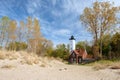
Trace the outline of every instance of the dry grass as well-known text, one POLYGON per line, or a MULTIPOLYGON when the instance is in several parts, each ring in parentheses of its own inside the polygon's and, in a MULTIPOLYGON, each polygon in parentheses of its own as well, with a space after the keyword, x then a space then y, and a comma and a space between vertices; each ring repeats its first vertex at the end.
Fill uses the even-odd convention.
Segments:
POLYGON ((96 63, 93 67, 94 70, 98 70, 107 68, 109 66, 107 65, 97 64, 96 63))
POLYGON ((89 64, 91 67, 92 65, 94 70, 99 70, 108 68, 113 69, 120 69, 120 61, 113 61, 105 60, 102 60, 92 63, 89 64))
POLYGON ((120 69, 120 61, 113 63, 111 67, 109 68, 112 69, 120 69))
POLYGON ((28 53, 24 51, 18 51, 20 52, 12 51, 0 51, 0 59, 2 60, 7 59, 11 60, 15 60, 19 58, 22 60, 20 62, 23 64, 30 64, 28 65, 38 64, 39 62, 40 61, 38 56, 34 53, 28 53))
POLYGON ((0 59, 5 60, 3 59, 16 60, 18 59, 19 60, 21 64, 26 64, 30 65, 39 64, 40 65, 41 63, 41 67, 44 67, 49 65, 49 62, 50 64, 52 60, 53 62, 56 61, 63 61, 59 58, 56 58, 58 59, 51 57, 39 57, 34 53, 30 53, 23 51, 16 51, 18 52, 14 51, 0 51, 0 59))
POLYGON ((0 59, 2 60, 6 59, 13 60, 18 58, 18 56, 15 51, 0 51, 0 59))
POLYGON ((40 67, 46 67, 46 65, 45 64, 41 64, 40 67))
POLYGON ((111 67, 109 68, 111 69, 120 69, 120 66, 113 66, 111 67))
POLYGON ((33 53, 24 53, 26 52, 22 53, 22 57, 23 55, 22 59, 23 58, 21 62, 23 63, 21 64, 28 64, 29 65, 38 64, 40 60, 38 56, 33 53))
POLYGON ((111 64, 112 66, 112 62, 110 61, 104 60, 100 60, 102 61, 95 62, 93 66, 93 69, 98 70, 108 68, 111 64))
POLYGON ((4 65, 0 68, 9 69, 15 68, 15 66, 11 65, 4 65))

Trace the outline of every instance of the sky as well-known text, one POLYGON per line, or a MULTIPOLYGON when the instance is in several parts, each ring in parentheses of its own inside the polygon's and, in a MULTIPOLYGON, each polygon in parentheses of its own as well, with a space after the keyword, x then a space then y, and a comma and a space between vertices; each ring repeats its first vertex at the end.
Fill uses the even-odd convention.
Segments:
POLYGON ((55 45, 65 43, 63 44, 67 44, 69 43, 69 39, 71 35, 75 35, 73 36, 75 37, 77 42, 80 41, 91 41, 93 37, 92 36, 83 26, 80 21, 80 16, 82 13, 85 7, 91 7, 93 3, 93 2, 98 1, 107 1, 114 2, 114 5, 119 6, 120 6, 120 1, 118 0, 0 0, 0 17, 7 16, 14 20, 20 21, 21 20, 26 20, 28 16, 31 16, 32 18, 36 18, 39 20, 40 24, 40 28, 43 36, 49 40, 51 40, 54 44, 55 45))

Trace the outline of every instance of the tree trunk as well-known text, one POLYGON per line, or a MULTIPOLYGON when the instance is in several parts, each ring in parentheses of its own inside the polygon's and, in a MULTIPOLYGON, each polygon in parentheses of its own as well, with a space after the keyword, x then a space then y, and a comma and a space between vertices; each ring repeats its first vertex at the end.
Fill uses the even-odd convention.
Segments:
POLYGON ((100 37, 100 53, 99 57, 102 58, 102 42, 103 30, 101 26, 100 37))

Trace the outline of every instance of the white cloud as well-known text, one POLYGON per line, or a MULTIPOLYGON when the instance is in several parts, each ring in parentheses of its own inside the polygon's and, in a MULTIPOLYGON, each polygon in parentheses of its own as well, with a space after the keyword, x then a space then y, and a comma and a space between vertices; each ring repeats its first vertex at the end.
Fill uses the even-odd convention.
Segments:
POLYGON ((52 33, 57 36, 61 36, 65 37, 71 34, 71 31, 68 29, 59 29, 61 30, 56 30, 52 33))
POLYGON ((58 17, 62 16, 63 14, 56 10, 52 10, 51 12, 53 16, 58 17))
POLYGON ((20 20, 21 18, 23 21, 24 18, 25 12, 26 14, 25 7, 24 5, 23 5, 25 1, 23 1, 21 0, 16 2, 16 0, 0 0, 0 16, 6 16, 11 17, 9 18, 16 20, 20 20), (22 14, 20 13, 18 12, 22 12, 22 14), (22 6, 21 7, 21 5, 22 5, 22 6), (22 19, 22 18, 23 18, 23 19, 22 19))
MULTIPOLYGON (((74 36, 78 39, 76 40, 82 40, 91 39, 91 35, 88 33, 86 29, 84 29, 80 22, 79 17, 80 13, 81 14, 85 7, 93 5, 91 4, 97 0, 20 0, 0 0, 0 16, 3 16, 8 15, 13 18, 17 20, 19 17, 22 21, 24 17, 24 20, 27 16, 36 17, 40 20, 41 29, 43 34, 47 38, 51 40, 56 44, 61 43, 67 43, 68 38, 72 35, 76 35, 74 36), (19 10, 22 10, 20 14, 19 11, 19 10)), ((99 1, 108 1, 113 2, 116 4, 114 5, 120 6, 120 1, 116 0, 98 0, 99 1)))
POLYGON ((26 9, 28 13, 28 14, 32 14, 33 16, 34 13, 38 13, 38 10, 41 8, 42 4, 42 0, 28 0, 28 3, 26 5, 26 9))
MULTIPOLYGON (((95 0, 61 0, 61 3, 60 1, 58 5, 58 0, 52 0, 48 2, 50 2, 49 4, 47 3, 48 1, 36 0, 31 2, 31 0, 30 0, 27 6, 28 13, 32 15, 32 16, 39 17, 41 25, 41 29, 43 33, 46 37, 46 38, 50 39, 56 44, 64 42, 68 42, 64 40, 67 40, 69 36, 70 38, 70 35, 75 35, 75 37, 79 40, 91 40, 92 38, 91 34, 87 32, 87 31, 81 24, 79 19, 79 15, 81 14, 85 7, 91 6, 93 2, 97 1, 95 0), (57 8, 56 6, 57 4, 57 8), (52 5, 49 5, 50 4, 52 5)), ((105 0, 98 0, 101 1, 107 1, 105 0)), ((114 0, 116 1, 118 0, 114 0)))
POLYGON ((34 13, 34 9, 30 7, 27 9, 29 14, 30 14, 34 13))
POLYGON ((92 1, 93 0, 63 0, 63 8, 64 8, 66 13, 70 13, 74 14, 72 13, 76 14, 80 14, 83 10, 84 8, 91 5, 92 1))

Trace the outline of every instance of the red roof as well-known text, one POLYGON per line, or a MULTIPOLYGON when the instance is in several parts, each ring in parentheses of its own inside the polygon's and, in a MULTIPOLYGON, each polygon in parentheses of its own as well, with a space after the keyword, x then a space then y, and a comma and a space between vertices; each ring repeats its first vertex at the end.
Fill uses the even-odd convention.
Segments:
POLYGON ((81 56, 82 56, 83 60, 85 57, 86 59, 87 53, 85 49, 78 49, 80 50, 75 50, 73 51, 76 55, 81 56))

